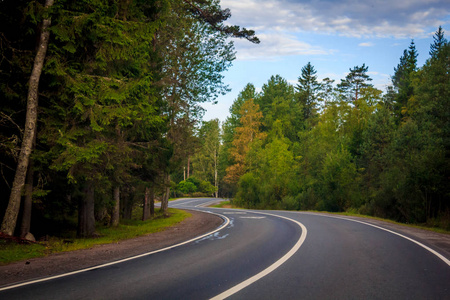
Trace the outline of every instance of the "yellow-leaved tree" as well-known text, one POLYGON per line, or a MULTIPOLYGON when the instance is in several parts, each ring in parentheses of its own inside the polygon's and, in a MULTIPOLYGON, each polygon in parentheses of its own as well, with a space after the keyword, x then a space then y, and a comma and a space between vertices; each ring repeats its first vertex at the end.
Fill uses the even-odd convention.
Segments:
POLYGON ((263 116, 258 104, 255 104, 253 99, 249 99, 243 103, 240 113, 242 117, 240 119, 241 127, 237 127, 230 153, 234 161, 234 163, 226 169, 226 175, 224 179, 227 182, 231 184, 236 184, 239 180, 241 176, 245 174, 248 169, 248 162, 245 160, 253 142, 263 140, 267 134, 260 131, 263 116))

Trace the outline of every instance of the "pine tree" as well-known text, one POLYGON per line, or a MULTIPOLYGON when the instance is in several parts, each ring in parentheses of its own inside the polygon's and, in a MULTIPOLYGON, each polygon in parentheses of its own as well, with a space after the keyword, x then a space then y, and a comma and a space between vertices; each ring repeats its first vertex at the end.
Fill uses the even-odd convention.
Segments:
POLYGON ((303 128, 303 124, 302 105, 296 100, 294 87, 279 75, 272 76, 267 83, 263 85, 261 94, 255 99, 255 103, 259 104, 263 117, 263 131, 270 131, 275 121, 280 120, 283 128, 283 134, 290 139, 295 140, 297 136, 297 132, 303 128))
POLYGON ((346 77, 345 79, 341 79, 341 83, 337 85, 347 102, 351 102, 355 105, 359 98, 361 93, 361 88, 372 87, 372 85, 366 82, 372 81, 369 75, 365 74, 368 72, 368 67, 364 64, 361 66, 356 66, 352 69, 349 69, 350 73, 346 77))
POLYGON ((436 57, 439 53, 443 46, 447 44, 448 42, 446 38, 444 36, 444 31, 440 25, 434 36, 433 37, 434 42, 430 45, 430 49, 429 53, 431 57, 436 57))
POLYGON ((307 120, 313 118, 317 115, 319 91, 321 87, 320 83, 317 80, 317 72, 309 61, 301 70, 302 74, 298 79, 298 83, 296 89, 298 94, 299 100, 303 107, 303 116, 304 120, 307 120))
POLYGON ((397 92, 397 95, 394 104, 394 112, 396 116, 398 121, 405 118, 408 115, 407 110, 407 104, 409 99, 413 96, 414 92, 413 83, 412 85, 413 77, 417 70, 417 60, 418 54, 415 45, 414 41, 412 40, 408 49, 408 50, 405 49, 399 63, 396 68, 394 68, 395 73, 392 77, 392 81, 393 85, 397 92))

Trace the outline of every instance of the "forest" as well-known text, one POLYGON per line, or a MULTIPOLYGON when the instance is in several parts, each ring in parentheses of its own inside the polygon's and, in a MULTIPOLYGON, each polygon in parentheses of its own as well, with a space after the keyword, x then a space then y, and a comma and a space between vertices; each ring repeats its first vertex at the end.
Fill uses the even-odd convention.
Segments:
POLYGON ((350 68, 348 74, 339 83, 327 78, 319 81, 314 66, 309 62, 302 68, 296 85, 291 85, 281 76, 272 76, 259 92, 250 82, 241 92, 230 109, 230 115, 223 125, 223 141, 220 158, 221 195, 232 197, 235 205, 250 208, 350 212, 386 218, 407 223, 424 224, 450 229, 450 76, 450 45, 444 36, 444 32, 440 26, 431 40, 428 60, 421 68, 417 64, 418 53, 413 40, 400 58, 398 65, 393 67, 392 82, 384 92, 374 87, 368 74, 369 66, 363 65, 350 68))
POLYGON ((272 76, 259 93, 251 82, 242 90, 230 109, 230 115, 223 124, 218 120, 202 121, 202 103, 215 100, 230 89, 223 81, 223 72, 230 68, 235 55, 232 38, 243 38, 252 43, 260 43, 254 31, 234 25, 226 25, 232 12, 221 8, 218 0, 57 0, 2 0, 0 4, 0 209, 1 233, 23 237, 31 231, 36 236, 59 234, 62 228, 74 227, 79 237, 93 237, 97 225, 117 226, 121 220, 130 219, 134 208, 141 207, 143 221, 155 214, 155 200, 161 203, 160 210, 165 213, 169 205, 169 197, 208 196, 231 198, 235 205, 248 208, 353 212, 411 223, 421 223, 450 229, 450 157, 449 92, 450 46, 440 26, 431 42, 429 57, 422 67, 417 66, 417 53, 413 40, 393 68, 392 83, 384 92, 372 86, 366 64, 350 68, 347 76, 338 83, 328 78, 319 81, 314 67, 310 62, 300 69, 297 85, 292 85, 279 75, 272 76))
MULTIPOLYGON (((79 237, 95 236, 96 224, 115 226, 123 219, 130 219, 134 208, 138 206, 142 208, 142 221, 155 214, 155 200, 160 200, 162 213, 166 213, 171 189, 182 174, 180 170, 195 151, 198 139, 194 135, 203 113, 200 103, 216 100, 217 96, 228 91, 221 74, 229 68, 235 56, 232 38, 242 38, 254 43, 260 43, 254 31, 224 23, 231 15, 230 10, 221 8, 218 0, 71 0, 46 1, 2 0, 0 4, 0 145, 1 233, 8 235, 26 236, 30 231, 37 237, 45 235, 58 235, 60 230, 75 225, 79 237)), ((205 182, 197 182, 206 193, 215 193, 215 187, 205 182)))

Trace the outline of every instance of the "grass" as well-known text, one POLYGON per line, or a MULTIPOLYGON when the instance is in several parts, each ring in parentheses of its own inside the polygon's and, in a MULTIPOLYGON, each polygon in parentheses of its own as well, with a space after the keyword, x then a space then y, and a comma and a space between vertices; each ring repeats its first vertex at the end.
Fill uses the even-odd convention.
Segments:
MULTIPOLYGON (((315 212, 329 214, 358 217, 377 220, 386 222, 398 225, 416 228, 430 231, 438 233, 450 234, 450 231, 442 228, 424 225, 418 224, 414 224, 402 223, 387 219, 366 215, 364 215, 349 211, 347 212, 341 212, 335 213, 337 212, 317 211, 307 211, 310 212, 315 212)), ((234 205, 229 201, 224 201, 216 205, 210 206, 217 208, 241 208, 235 205, 234 205)))
POLYGON ((403 223, 398 222, 391 220, 372 216, 359 214, 351 212, 329 213, 331 212, 321 212, 324 213, 334 214, 346 216, 351 216, 364 218, 377 220, 403 226, 416 228, 431 231, 438 233, 450 234, 450 231, 446 230, 442 228, 428 226, 419 224, 403 223))
POLYGON ((158 217, 147 221, 133 220, 123 220, 119 226, 114 228, 102 226, 97 228, 98 237, 94 238, 78 239, 63 239, 55 237, 51 237, 48 241, 30 244, 19 244, 8 242, 5 240, 0 240, 0 265, 32 258, 45 256, 53 253, 77 250, 90 248, 96 245, 112 243, 144 235, 161 231, 182 221, 186 218, 191 217, 190 213, 181 210, 173 209, 169 209, 170 218, 158 217))
POLYGON ((231 201, 227 200, 229 201, 223 201, 218 204, 214 205, 210 206, 212 207, 217 208, 240 208, 236 206, 231 203, 231 201))

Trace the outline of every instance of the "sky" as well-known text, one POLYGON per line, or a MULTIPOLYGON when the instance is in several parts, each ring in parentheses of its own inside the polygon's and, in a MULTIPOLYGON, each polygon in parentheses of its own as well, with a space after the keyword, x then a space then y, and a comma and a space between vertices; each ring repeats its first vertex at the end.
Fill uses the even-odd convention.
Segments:
POLYGON ((207 110, 203 119, 206 121, 217 118, 224 122, 229 114, 229 108, 247 83, 253 83, 258 92, 272 75, 280 75, 292 84, 296 84, 301 73, 301 68, 309 62, 315 67, 319 80, 328 77, 335 80, 335 84, 345 77, 350 68, 364 64, 369 67, 368 73, 374 81, 370 82, 377 88, 385 90, 404 50, 408 48, 413 38, 418 54, 418 65, 422 66, 428 57, 430 45, 433 41, 433 36, 439 26, 444 29, 446 38, 450 41, 450 0, 444 0, 270 0, 221 0, 221 9, 230 8, 232 16, 227 23, 255 30, 261 44, 253 44, 245 40, 234 39, 236 58, 229 70, 224 73, 224 82, 233 90, 227 94, 217 98, 218 104, 206 103, 202 106, 207 110))

